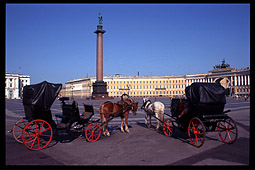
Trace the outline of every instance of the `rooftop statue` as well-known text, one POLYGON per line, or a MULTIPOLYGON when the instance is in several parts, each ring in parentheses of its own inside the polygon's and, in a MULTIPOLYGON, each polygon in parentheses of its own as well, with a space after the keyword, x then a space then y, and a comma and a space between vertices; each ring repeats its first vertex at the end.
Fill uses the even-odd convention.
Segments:
POLYGON ((215 64, 214 69, 218 69, 229 68, 231 66, 229 64, 225 64, 225 60, 224 58, 221 65, 216 65, 215 64))
POLYGON ((98 16, 99 20, 99 25, 103 25, 102 24, 103 19, 100 12, 99 14, 99 18, 98 16))

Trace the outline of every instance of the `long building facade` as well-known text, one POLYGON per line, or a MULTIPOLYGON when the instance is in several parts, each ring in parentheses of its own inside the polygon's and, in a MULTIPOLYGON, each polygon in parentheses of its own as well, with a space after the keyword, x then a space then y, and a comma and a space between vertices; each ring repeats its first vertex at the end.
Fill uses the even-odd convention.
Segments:
MULTIPOLYGON (((118 97, 125 93, 133 97, 152 97, 156 96, 171 97, 179 97, 185 95, 185 88, 195 82, 206 82, 211 83, 219 81, 226 90, 227 95, 235 96, 236 95, 242 96, 250 94, 250 67, 244 69, 238 70, 233 68, 229 68, 229 65, 226 65, 224 59, 222 64, 214 67, 214 69, 205 74, 180 75, 174 76, 121 76, 119 73, 114 76, 104 76, 103 78, 107 85, 107 91, 109 96, 114 97, 118 97)), ((65 95, 71 97, 77 97, 84 98, 92 96, 93 88, 92 84, 96 81, 96 77, 90 77, 84 78, 71 80, 66 82, 65 95)))
MULTIPOLYGON (((125 93, 130 95, 134 97, 151 96, 176 96, 176 95, 180 96, 185 94, 185 80, 184 76, 159 76, 161 77, 155 76, 126 76, 116 75, 114 76, 104 76, 104 80, 107 84, 107 89, 108 95, 112 97, 116 97, 120 96, 125 93)), ((76 97, 87 97, 91 96, 93 90, 92 85, 96 80, 95 76, 90 78, 76 79, 66 82, 66 95, 76 97)))

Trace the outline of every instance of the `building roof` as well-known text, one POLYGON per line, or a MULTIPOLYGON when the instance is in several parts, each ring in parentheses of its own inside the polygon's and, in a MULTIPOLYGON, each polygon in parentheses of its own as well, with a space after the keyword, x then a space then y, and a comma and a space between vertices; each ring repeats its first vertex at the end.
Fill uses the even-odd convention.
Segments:
POLYGON ((26 78, 30 78, 30 76, 28 75, 23 75, 19 73, 10 73, 7 72, 6 71, 5 76, 9 77, 7 76, 17 77, 26 78))

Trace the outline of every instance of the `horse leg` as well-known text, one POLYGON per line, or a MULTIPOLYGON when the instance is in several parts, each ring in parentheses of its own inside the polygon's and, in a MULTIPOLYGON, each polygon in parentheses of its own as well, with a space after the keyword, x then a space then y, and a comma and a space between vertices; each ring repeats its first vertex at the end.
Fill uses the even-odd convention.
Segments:
POLYGON ((159 115, 156 111, 155 115, 157 119, 157 124, 156 130, 158 131, 159 129, 159 125, 160 121, 158 119, 159 119, 159 115))
POLYGON ((129 133, 128 124, 128 113, 125 117, 125 130, 128 134, 129 133))
POLYGON ((124 133, 123 125, 124 123, 124 119, 123 121, 124 117, 121 117, 121 132, 124 133))
MULTIPOLYGON (((160 113, 160 118, 161 122, 164 122, 164 111, 163 109, 160 113)), ((163 127, 163 123, 161 123, 161 127, 163 127)))
MULTIPOLYGON (((104 123, 104 114, 100 112, 100 120, 102 124, 104 123)), ((103 125, 102 126, 103 135, 106 136, 105 131, 105 125, 103 125)))
POLYGON ((148 129, 149 128, 151 127, 151 115, 149 115, 149 120, 150 118, 149 123, 148 129))
POLYGON ((109 121, 110 117, 106 117, 106 121, 107 123, 105 124, 106 128, 105 126, 105 132, 106 136, 110 136, 110 134, 108 130, 108 121, 109 121))
POLYGON ((148 124, 147 117, 148 119, 148 114, 149 113, 145 112, 145 124, 148 128, 148 124))

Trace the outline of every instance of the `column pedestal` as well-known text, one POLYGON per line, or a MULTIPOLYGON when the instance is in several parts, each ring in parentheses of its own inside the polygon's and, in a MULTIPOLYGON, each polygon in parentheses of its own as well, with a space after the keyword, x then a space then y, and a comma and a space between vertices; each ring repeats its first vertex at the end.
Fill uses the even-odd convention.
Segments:
POLYGON ((93 83, 93 87, 92 98, 95 99, 101 99, 99 98, 105 99, 103 98, 108 98, 107 85, 107 83, 103 81, 95 81, 97 82, 93 83))

